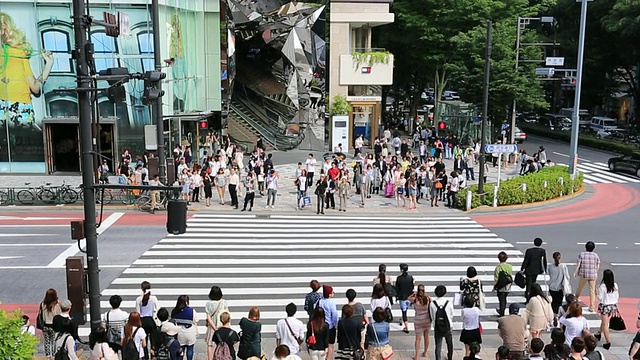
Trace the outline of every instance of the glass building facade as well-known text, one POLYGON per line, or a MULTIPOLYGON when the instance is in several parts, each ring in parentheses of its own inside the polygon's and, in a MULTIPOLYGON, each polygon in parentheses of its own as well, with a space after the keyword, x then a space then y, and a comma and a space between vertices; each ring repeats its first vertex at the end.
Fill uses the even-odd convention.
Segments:
MULTIPOLYGON (((77 102, 75 88, 76 73, 72 53, 74 48, 73 29, 71 21, 71 1, 0 1, 1 46, 0 63, 0 173, 34 173, 79 172, 79 164, 77 102)), ((130 35, 115 38, 107 36, 103 27, 95 26, 91 27, 90 37, 95 49, 93 72, 115 67, 127 67, 130 73, 154 70, 154 51, 160 51, 163 70, 167 75, 163 87, 165 95, 162 99, 164 116, 174 116, 193 113, 216 112, 221 110, 221 85, 220 2, 209 0, 160 0, 160 49, 154 49, 151 5, 144 1, 93 1, 89 10, 92 17, 102 20, 104 12, 115 14, 122 12, 129 16, 130 35)), ((98 92, 94 98, 96 136, 101 154, 114 166, 123 150, 128 150, 136 156, 144 152, 144 126, 152 124, 149 107, 143 105, 141 99, 144 88, 143 81, 133 80, 124 85, 126 94, 121 102, 111 102, 104 91, 98 92)), ((107 82, 98 82, 98 88, 108 88, 107 82)))

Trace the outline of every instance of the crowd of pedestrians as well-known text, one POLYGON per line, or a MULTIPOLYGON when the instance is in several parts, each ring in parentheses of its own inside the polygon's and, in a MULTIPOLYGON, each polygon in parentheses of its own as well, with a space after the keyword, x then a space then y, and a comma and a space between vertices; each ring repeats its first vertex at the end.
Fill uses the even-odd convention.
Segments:
MULTIPOLYGON (((453 360, 453 341, 454 307, 460 307, 462 327, 458 339, 465 346, 465 359, 478 359, 483 333, 480 315, 487 307, 483 285, 474 267, 469 267, 452 295, 444 285, 436 286, 433 294, 427 294, 423 284, 416 283, 408 264, 399 264, 399 275, 392 280, 384 263, 379 266, 378 273, 372 281, 372 291, 367 305, 356 300, 359 295, 351 288, 343 295, 347 300, 338 302, 332 286, 312 280, 309 285, 311 290, 304 298, 304 316, 297 319, 298 308, 293 302, 284 306, 285 317, 276 323, 276 349, 274 354, 265 354, 262 345, 260 309, 253 306, 245 317, 239 320, 240 333, 231 328, 231 314, 221 288, 213 285, 202 315, 191 307, 188 295, 180 295, 172 309, 160 308, 148 281, 141 282, 141 293, 135 301, 135 309, 130 314, 120 308, 122 298, 114 294, 109 300, 112 309, 103 314, 103 326, 92 333, 89 343, 93 360, 116 359, 117 352, 125 359, 193 359, 195 346, 198 339, 197 321, 204 319, 207 328, 204 338, 208 360, 258 359, 271 357, 295 359, 306 351, 312 360, 363 360, 389 360, 394 351, 390 343, 390 324, 398 322, 406 334, 410 333, 408 310, 413 308, 414 360, 425 357, 432 342, 435 359, 443 359, 443 343, 447 344, 446 359, 453 360), (402 317, 394 319, 392 309, 396 302, 402 317)), ((514 360, 535 359, 604 359, 597 346, 607 349, 612 345, 609 330, 613 318, 619 317, 618 308, 619 288, 610 269, 600 272, 600 261, 593 242, 586 242, 585 251, 578 255, 575 277, 579 278, 578 292, 572 293, 569 272, 559 252, 553 253, 553 261, 548 263, 542 239, 536 237, 533 247, 527 250, 519 271, 514 270, 505 252, 498 253, 492 288, 498 295, 498 333, 504 343, 498 350, 497 358, 514 360), (591 289, 590 311, 597 310, 602 323, 597 331, 591 330, 578 297, 587 284, 591 289), (526 304, 514 302, 507 307, 508 297, 514 285, 525 288, 526 304), (551 330, 551 342, 545 345, 542 336, 546 330, 551 330), (544 278, 545 292, 538 277, 544 278)), ((45 353, 49 359, 61 349, 67 349, 74 360, 76 341, 80 341, 77 330, 69 315, 71 304, 68 300, 59 301, 55 289, 46 292, 38 317, 42 317, 45 353)), ((634 348, 640 348, 640 340, 634 348)))

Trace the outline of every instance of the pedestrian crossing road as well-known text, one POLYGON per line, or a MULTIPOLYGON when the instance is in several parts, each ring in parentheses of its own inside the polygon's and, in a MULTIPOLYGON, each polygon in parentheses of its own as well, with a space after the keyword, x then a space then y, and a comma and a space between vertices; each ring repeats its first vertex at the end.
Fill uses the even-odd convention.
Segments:
MULTIPOLYGON (((608 164, 600 162, 592 162, 588 163, 584 162, 577 165, 578 170, 583 173, 585 184, 591 184, 628 183, 640 183, 640 180, 632 175, 619 172, 611 172, 608 168, 608 164)), ((559 164, 557 165, 568 166, 567 164, 559 164)))
MULTIPOLYGON (((275 333, 275 322, 285 316, 284 308, 290 301, 298 305, 298 318, 306 319, 303 304, 310 280, 315 279, 334 288, 339 309, 346 303, 345 293, 350 287, 357 291, 359 299, 368 310, 373 281, 379 264, 387 264, 387 272, 393 280, 399 273, 399 263, 406 263, 417 284, 424 284, 428 293, 432 295, 436 285, 445 284, 449 292, 447 296, 451 301, 458 287, 460 277, 465 275, 468 266, 475 266, 483 283, 487 306, 482 312, 483 329, 496 329, 498 299, 492 291, 493 275, 499 251, 505 251, 509 256, 509 262, 519 269, 524 254, 512 245, 467 217, 385 217, 272 215, 268 216, 242 215, 196 214, 189 220, 187 232, 181 235, 169 235, 150 249, 104 291, 101 304, 104 313, 109 308, 108 297, 117 294, 123 297, 123 309, 130 311, 135 307, 135 298, 141 294, 140 283, 145 280, 152 284, 152 293, 159 298, 160 306, 172 309, 179 295, 187 294, 191 304, 200 315, 199 330, 204 333, 204 308, 211 285, 219 285, 230 306, 233 324, 237 324, 252 306, 260 306, 263 334, 275 333)), ((524 302, 523 291, 515 286, 508 302, 524 302)), ((454 328, 461 329, 460 308, 456 306, 454 328)), ((394 305, 393 313, 396 320, 402 317, 398 306, 394 305)), ((401 328, 396 322, 391 328, 398 332, 401 328)))

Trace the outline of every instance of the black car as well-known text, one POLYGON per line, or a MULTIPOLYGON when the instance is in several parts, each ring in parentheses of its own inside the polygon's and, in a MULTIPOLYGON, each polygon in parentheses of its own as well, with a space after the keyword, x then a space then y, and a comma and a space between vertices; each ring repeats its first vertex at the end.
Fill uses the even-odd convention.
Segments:
POLYGON ((633 174, 640 177, 640 154, 636 153, 630 155, 625 155, 617 157, 611 158, 608 161, 608 166, 610 171, 615 172, 624 172, 633 174))

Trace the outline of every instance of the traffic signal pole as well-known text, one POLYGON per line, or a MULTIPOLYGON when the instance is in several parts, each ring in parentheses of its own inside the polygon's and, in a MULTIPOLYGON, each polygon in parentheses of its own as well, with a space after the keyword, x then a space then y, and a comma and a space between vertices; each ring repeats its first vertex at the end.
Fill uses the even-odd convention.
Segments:
MULTIPOLYGON (((167 180, 167 169, 166 156, 164 140, 164 127, 162 103, 159 98, 153 105, 153 116, 155 119, 157 135, 157 146, 158 168, 159 176, 162 183, 166 184, 167 180)), ((159 8, 159 0, 152 0, 151 7, 152 12, 153 32, 154 55, 155 71, 162 72, 162 61, 160 51, 160 31, 159 8)), ((158 81, 157 88, 162 91, 161 82, 158 81)))
POLYGON ((75 43, 74 55, 76 60, 78 115, 80 134, 81 165, 84 201, 84 230, 86 245, 88 284, 91 326, 92 330, 99 327, 101 322, 100 305, 100 294, 99 271, 95 200, 95 194, 94 187, 95 183, 94 176, 95 167, 93 155, 92 110, 90 98, 91 92, 94 88, 89 72, 89 64, 93 52, 92 45, 88 40, 88 18, 83 0, 73 0, 73 19, 75 43))
POLYGON ((587 6, 588 0, 582 0, 578 49, 576 89, 575 90, 574 107, 572 117, 571 134, 570 151, 569 172, 572 178, 577 175, 578 151, 579 121, 579 114, 581 95, 581 90, 583 73, 584 53, 584 48, 586 31, 587 11, 587 6))
POLYGON ((478 194, 484 194, 484 182, 485 170, 484 172, 486 157, 485 151, 486 141, 486 127, 488 119, 489 86, 490 82, 490 75, 492 44, 492 22, 489 20, 487 27, 486 53, 485 60, 485 68, 483 104, 483 113, 481 127, 481 141, 479 161, 478 194))

